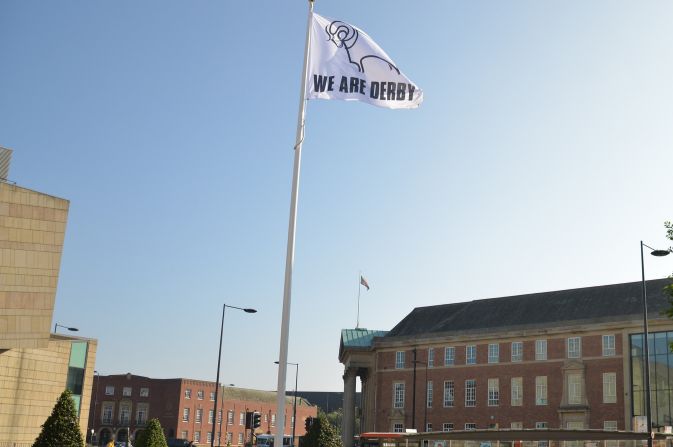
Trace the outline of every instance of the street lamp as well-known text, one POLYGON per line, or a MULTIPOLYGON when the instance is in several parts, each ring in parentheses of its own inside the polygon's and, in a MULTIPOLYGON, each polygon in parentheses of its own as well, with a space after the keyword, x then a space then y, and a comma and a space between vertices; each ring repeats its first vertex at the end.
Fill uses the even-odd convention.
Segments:
MULTIPOLYGON (((223 332, 224 319, 226 308, 230 308, 239 310, 243 311, 247 313, 255 313, 258 311, 256 309, 248 308, 242 308, 225 304, 223 304, 222 312, 221 327, 218 355, 217 370, 216 380, 215 397, 213 409, 215 413, 217 409, 217 404, 219 385, 220 368, 221 360, 221 355, 223 332)), ((214 447, 215 431, 215 424, 213 424, 211 434, 211 447, 214 447)))
POLYGON ((62 328, 69 330, 67 331, 71 331, 75 332, 80 330, 79 329, 74 327, 68 327, 57 323, 55 324, 54 333, 58 332, 57 331, 57 328, 61 327, 62 328))
MULTIPOLYGON (((216 416, 219 421, 218 443, 218 446, 221 445, 221 429, 223 414, 223 408, 224 396, 222 397, 220 410, 219 415, 220 416, 216 416)), ((222 385, 222 394, 224 394, 224 388, 227 387, 233 387, 236 385, 232 384, 224 384, 226 385, 222 385)), ((227 421, 225 424, 225 434, 228 427, 228 419, 227 417, 227 421)), ((212 438, 212 433, 211 435, 211 440, 212 438)), ((214 422, 213 425, 215 424, 214 422)))
MULTIPOLYGON (((297 363, 287 362, 287 364, 296 366, 295 384, 293 404, 292 435, 292 444, 294 447, 295 438, 296 416, 296 404, 297 394, 298 374, 298 370, 299 364, 297 363)), ((274 361, 275 364, 279 365, 279 361, 274 361)))
POLYGON ((92 419, 92 424, 90 441, 92 445, 94 445, 93 440, 93 435, 95 431, 96 421, 95 416, 96 418, 96 412, 98 392, 98 389, 100 377, 98 370, 94 370, 94 379, 96 383, 96 385, 94 397, 94 405, 92 419))
MULTIPOLYGON (((416 364, 420 364, 425 365, 425 397, 424 420, 424 425, 423 432, 427 432, 427 419, 428 397, 428 362, 419 360, 414 360, 414 369, 416 364)), ((414 398, 415 401, 415 395, 414 398)))
POLYGON ((652 436, 651 404, 650 389, 649 357, 648 332, 647 297, 645 277, 643 247, 647 247, 648 249, 652 250, 650 254, 654 256, 661 257, 668 255, 671 251, 667 250, 661 250, 655 249, 645 244, 641 239, 640 244, 642 283, 643 318, 644 354, 645 395, 646 399, 646 414, 648 434, 648 447, 652 447, 652 436))

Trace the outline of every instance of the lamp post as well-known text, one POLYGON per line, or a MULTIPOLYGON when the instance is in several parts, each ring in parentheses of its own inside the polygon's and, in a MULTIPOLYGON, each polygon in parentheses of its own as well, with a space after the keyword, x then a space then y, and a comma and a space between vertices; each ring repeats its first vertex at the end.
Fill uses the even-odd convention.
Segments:
POLYGON ((420 364, 425 365, 425 397, 424 420, 424 425, 423 432, 427 432, 427 419, 428 397, 428 362, 419 360, 414 360, 414 364, 420 364))
POLYGON ((645 277, 643 248, 646 247, 651 250, 651 255, 661 257, 668 255, 670 252, 667 250, 661 250, 655 249, 645 244, 641 239, 640 244, 642 283, 643 318, 644 356, 644 371, 645 379, 644 384, 645 388, 647 429, 648 431, 648 447, 652 447, 653 442, 652 437, 651 403, 650 390, 649 355, 648 332, 647 297, 645 277))
MULTIPOLYGON (((258 311, 256 309, 248 308, 242 308, 225 304, 223 304, 222 312, 221 327, 218 354, 217 371, 216 378, 215 397, 213 409, 216 411, 217 407, 219 384, 220 369, 223 332, 224 319, 226 308, 230 308, 239 310, 243 311, 247 313, 255 313, 258 311)), ((211 434, 211 447, 214 447, 215 431, 215 424, 213 424, 211 434)))
MULTIPOLYGON (((223 409, 224 395, 221 401, 221 404, 219 416, 216 416, 219 421, 218 445, 219 447, 221 444, 221 431, 222 419, 224 415, 223 413, 223 409)), ((232 384, 225 384, 227 385, 222 385, 222 394, 224 394, 224 388, 227 387, 233 387, 236 385, 232 384)), ((228 427, 228 418, 227 421, 225 425, 225 434, 228 427)), ((212 436, 211 434, 211 438, 212 440, 212 436)))
POLYGON ((94 379, 96 383, 94 398, 94 405, 92 417, 92 424, 90 441, 93 446, 93 440, 93 435, 95 431, 96 421, 96 411, 97 405, 98 389, 100 376, 98 371, 94 369, 94 379))
POLYGON ((74 327, 70 327, 58 324, 59 323, 55 323, 54 333, 56 333, 58 328, 60 327, 69 330, 67 331, 71 331, 75 332, 80 330, 79 329, 74 327))
MULTIPOLYGON (((295 384, 293 404, 293 408, 292 429, 292 444, 294 447, 295 439, 296 416, 296 404, 297 394, 298 374, 298 370, 299 364, 297 363, 287 362, 287 364, 296 366, 295 384)), ((275 364, 279 365, 279 361, 276 361, 275 364)))

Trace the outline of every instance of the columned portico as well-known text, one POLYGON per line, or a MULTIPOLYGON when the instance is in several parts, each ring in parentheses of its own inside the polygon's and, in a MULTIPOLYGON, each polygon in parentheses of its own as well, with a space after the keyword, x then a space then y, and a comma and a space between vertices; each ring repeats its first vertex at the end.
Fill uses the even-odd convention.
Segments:
POLYGON ((375 431, 375 393, 374 395, 376 377, 375 370, 375 356, 371 348, 374 337, 385 335, 386 331, 376 331, 359 329, 343 329, 342 334, 339 355, 339 360, 344 366, 344 387, 342 433, 342 439, 344 447, 353 447, 354 436, 362 432, 375 431), (357 376, 361 379, 360 427, 359 433, 355 432, 356 410, 356 386, 357 376))

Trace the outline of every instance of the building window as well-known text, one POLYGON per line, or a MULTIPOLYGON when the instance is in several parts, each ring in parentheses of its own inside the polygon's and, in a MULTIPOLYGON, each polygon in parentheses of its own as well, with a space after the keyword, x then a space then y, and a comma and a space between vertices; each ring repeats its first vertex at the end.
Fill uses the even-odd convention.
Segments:
POLYGON ((272 414, 271 417, 271 424, 270 422, 271 427, 275 427, 276 423, 276 414, 272 414))
POLYGON ((603 373, 603 403, 617 403, 616 392, 616 373, 611 372, 609 373, 603 373))
POLYGON ((604 431, 617 431, 618 427, 617 426, 617 421, 604 421, 604 431))
POLYGON ((396 353, 396 357, 395 368, 397 369, 401 369, 405 367, 405 352, 403 351, 397 351, 396 353))
POLYGON ((194 434, 194 442, 196 443, 200 442, 200 431, 195 431, 194 434))
POLYGON ((522 406, 523 400, 523 394, 522 377, 513 377, 511 380, 511 406, 522 406))
POLYGON ((185 439, 188 437, 188 431, 184 430, 182 431, 181 432, 181 436, 184 440, 185 439))
POLYGON ((581 337, 569 337, 567 340, 567 358, 581 358, 581 337))
POLYGON ((148 411, 148 407, 147 404, 139 404, 137 408, 136 415, 136 425, 145 425, 147 422, 148 411))
POLYGON ((616 354, 615 343, 615 335, 602 335, 602 356, 613 356, 616 354))
POLYGON ((426 395, 426 400, 427 408, 432 408, 433 398, 433 384, 432 380, 427 382, 426 395))
POLYGON ((231 432, 227 432, 226 437, 226 441, 229 445, 230 444, 233 442, 233 433, 231 432))
POLYGON ((476 364, 476 345, 467 345, 466 348, 466 364, 476 364))
POLYGON ((184 422, 188 422, 189 420, 190 413, 190 409, 188 408, 184 408, 183 411, 183 416, 182 421, 184 422))
POLYGON ((140 397, 149 397, 149 388, 145 387, 144 388, 140 388, 140 397))
POLYGON ((523 423, 521 422, 511 422, 510 427, 510 429, 517 430, 523 429, 523 423))
POLYGON ((547 376, 536 376, 535 380, 536 388, 536 405, 547 405, 547 376))
POLYGON ((239 415, 239 425, 243 426, 244 424, 245 426, 245 412, 240 412, 239 415))
POLYGON ((394 383, 394 397, 393 408, 404 408, 405 388, 405 383, 394 383))
POLYGON ((131 397, 132 393, 132 388, 130 387, 123 387, 123 396, 126 397, 131 397))
POLYGON ((465 380, 465 407, 476 407, 476 383, 475 379, 465 380))
POLYGON ((452 423, 443 423, 442 430, 442 431, 447 432, 453 431, 454 429, 454 424, 452 423))
POLYGON ((209 430, 206 434, 206 436, 207 440, 206 440, 208 444, 210 444, 212 439, 212 434, 209 430))
POLYGON ((113 414, 114 408, 114 404, 110 403, 105 403, 104 405, 103 403, 102 414, 102 424, 104 424, 108 425, 112 424, 113 414))
POLYGON ((185 399, 191 399, 191 389, 185 389, 184 395, 185 399))
POLYGON ((547 360, 547 340, 545 339, 540 339, 535 341, 535 360, 547 360))
POLYGON ((105 395, 109 396, 113 396, 114 395, 115 387, 113 386, 109 386, 109 385, 105 387, 105 395))
POLYGON ((432 432, 433 430, 433 428, 432 423, 427 423, 426 426, 426 430, 424 431, 428 432, 432 432))
POLYGON ((499 378, 489 378, 488 381, 488 406, 499 406, 499 378))
POLYGON ((488 347, 488 363, 498 363, 499 361, 499 344, 489 344, 488 347))
POLYGON ((475 430, 476 430, 476 423, 465 423, 464 428, 466 431, 475 430))
POLYGON ((521 362, 523 359, 523 342, 512 342, 511 347, 511 361, 514 362, 521 362))
POLYGON ((238 444, 241 445, 243 444, 243 433, 238 433, 238 444))
POLYGON ((209 395, 210 398, 210 401, 214 401, 215 399, 215 392, 211 392, 209 393, 210 397, 209 395))
POLYGON ((581 374, 568 374, 567 378, 568 382, 568 403, 572 405, 577 405, 582 404, 582 378, 581 374))
POLYGON ((428 348, 428 365, 426 365, 430 368, 434 366, 434 355, 435 353, 434 348, 428 348))
POLYGON ((445 355, 444 364, 445 366, 449 366, 454 365, 455 359, 455 347, 446 347, 445 350, 445 355))
POLYGON ((548 423, 546 422, 536 422, 535 424, 535 428, 538 429, 547 429, 548 427, 548 423))
POLYGON ((202 419, 202 412, 203 410, 199 408, 200 409, 196 409, 195 419, 195 423, 201 423, 202 419))
POLYGON ((197 393, 197 399, 199 400, 203 400, 204 396, 204 391, 202 390, 198 390, 197 393))
POLYGON ((398 433, 402 433, 404 432, 404 428, 402 423, 394 423, 393 426, 393 432, 398 433))
POLYGON ((208 424, 213 424, 214 410, 211 409, 210 411, 209 409, 208 424))
POLYGON ((130 423, 131 409, 130 404, 126 403, 122 403, 120 406, 119 421, 122 425, 127 425, 130 423))
POLYGON ((227 413, 227 425, 233 425, 234 416, 234 412, 232 410, 228 410, 227 413))
POLYGON ((453 407, 454 405, 454 395, 455 397, 454 382, 452 381, 445 381, 444 384, 444 407, 453 407))

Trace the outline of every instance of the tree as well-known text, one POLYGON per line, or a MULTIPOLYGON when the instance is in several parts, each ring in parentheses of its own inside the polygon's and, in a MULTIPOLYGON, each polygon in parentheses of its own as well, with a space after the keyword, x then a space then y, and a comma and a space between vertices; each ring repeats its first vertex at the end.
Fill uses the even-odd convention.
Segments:
POLYGON ((342 442, 336 430, 327 418, 323 412, 319 412, 317 417, 313 418, 313 423, 304 438, 304 447, 342 447, 342 442))
POLYGON ((41 432, 34 442, 33 447, 51 447, 55 446, 64 447, 83 447, 84 443, 80 429, 77 414, 70 390, 65 390, 60 396, 55 405, 51 414, 42 426, 41 432))
POLYGON ((140 433, 134 445, 136 447, 167 447, 167 442, 165 438, 163 430, 158 419, 154 418, 149 421, 147 428, 140 433))
MULTIPOLYGON (((664 290, 669 296, 669 302, 670 306, 666 313, 669 318, 673 318, 673 284, 668 284, 670 285, 665 286, 664 290)), ((669 221, 665 221, 664 225, 667 231, 666 237, 673 242, 673 223, 669 221)), ((669 247, 669 251, 673 252, 673 247, 669 247)), ((673 273, 668 277, 673 280, 673 273)), ((671 347, 673 348, 673 343, 671 347)))

